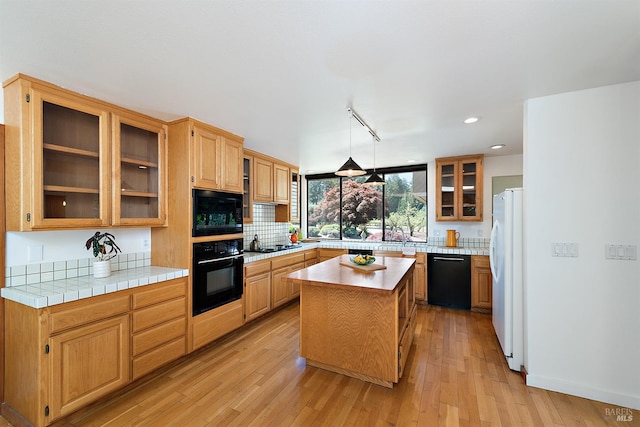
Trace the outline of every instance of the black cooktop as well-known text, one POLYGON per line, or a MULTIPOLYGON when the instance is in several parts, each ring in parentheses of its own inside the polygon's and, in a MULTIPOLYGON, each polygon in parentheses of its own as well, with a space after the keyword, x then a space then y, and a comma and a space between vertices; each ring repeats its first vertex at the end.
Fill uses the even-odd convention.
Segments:
POLYGON ((302 247, 301 246, 300 244, 292 244, 288 245, 277 245, 273 247, 266 247, 255 250, 245 250, 245 252, 264 253, 268 253, 288 250, 298 248, 302 247))

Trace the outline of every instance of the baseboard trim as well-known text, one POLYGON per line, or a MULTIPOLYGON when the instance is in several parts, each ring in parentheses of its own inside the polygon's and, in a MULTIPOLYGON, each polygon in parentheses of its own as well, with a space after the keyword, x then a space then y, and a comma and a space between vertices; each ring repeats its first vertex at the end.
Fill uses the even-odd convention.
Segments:
POLYGON ((559 379, 530 374, 527 374, 527 386, 530 386, 580 397, 620 406, 626 408, 640 410, 640 396, 629 395, 608 391, 570 382, 564 381, 559 379))

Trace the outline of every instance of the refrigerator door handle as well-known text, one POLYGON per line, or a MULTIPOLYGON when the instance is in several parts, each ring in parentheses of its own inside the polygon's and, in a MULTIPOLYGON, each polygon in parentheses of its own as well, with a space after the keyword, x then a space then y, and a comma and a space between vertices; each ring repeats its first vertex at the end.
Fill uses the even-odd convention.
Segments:
POLYGON ((498 262, 497 257, 497 244, 496 240, 499 232, 498 229, 500 225, 498 221, 496 220, 491 231, 489 252, 490 268, 495 281, 499 280, 498 274, 499 272, 497 268, 496 263, 498 262))

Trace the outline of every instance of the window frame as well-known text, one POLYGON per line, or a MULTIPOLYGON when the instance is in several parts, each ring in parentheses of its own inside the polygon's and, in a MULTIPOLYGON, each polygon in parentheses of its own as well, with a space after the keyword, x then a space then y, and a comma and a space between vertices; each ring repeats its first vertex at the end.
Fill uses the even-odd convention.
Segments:
MULTIPOLYGON (((340 196, 340 212, 339 217, 340 239, 324 239, 328 241, 346 241, 343 238, 343 215, 342 210, 343 188, 343 179, 351 179, 355 177, 343 177, 339 176, 334 173, 320 173, 305 175, 306 187, 306 208, 304 213, 305 217, 306 231, 306 235, 309 236, 309 187, 310 181, 326 179, 338 179, 339 192, 340 196)), ((426 163, 417 165, 382 168, 376 168, 375 172, 379 174, 382 178, 386 180, 386 175, 391 174, 406 173, 424 171, 425 177, 426 190, 428 190, 428 169, 426 163)), ((385 241, 386 219, 384 214, 386 201, 386 185, 382 185, 382 210, 383 214, 381 219, 382 223, 382 238, 381 242, 398 242, 394 240, 385 241)), ((373 170, 366 170, 367 174, 363 176, 372 175, 373 170)), ((428 228, 426 229, 425 244, 428 239, 428 228)), ((428 224, 428 208, 426 214, 426 224, 428 224)), ((428 202, 428 196, 427 198, 426 205, 428 202)))

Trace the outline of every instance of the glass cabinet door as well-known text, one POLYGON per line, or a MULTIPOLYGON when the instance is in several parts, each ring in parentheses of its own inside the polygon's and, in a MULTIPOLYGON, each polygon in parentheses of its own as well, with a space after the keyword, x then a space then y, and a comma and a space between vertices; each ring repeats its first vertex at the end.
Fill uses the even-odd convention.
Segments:
POLYGON ((244 224, 252 222, 253 207, 252 192, 252 175, 253 157, 244 157, 243 160, 243 220, 244 224))
POLYGON ((482 221, 482 183, 483 155, 475 155, 436 159, 436 221, 482 221))
POLYGON ((455 205, 456 193, 455 189, 456 183, 455 175, 456 167, 456 162, 452 163, 439 165, 439 172, 441 180, 438 190, 441 202, 438 211, 441 218, 454 218, 455 214, 455 205))
POLYGON ((289 207, 290 215, 289 221, 295 223, 300 223, 300 178, 299 171, 292 169, 290 174, 291 178, 290 183, 290 203, 289 207))
POLYGON ((166 221, 166 210, 164 177, 163 170, 166 143, 165 138, 166 130, 162 124, 137 118, 118 116, 114 115, 113 121, 114 147, 113 205, 113 224, 118 225, 164 225, 166 221))
POLYGON ((477 164, 475 161, 469 162, 462 161, 461 164, 462 184, 461 193, 462 195, 461 210, 462 217, 477 217, 477 164))
POLYGON ((91 226, 104 226, 108 224, 108 178, 107 156, 108 114, 97 106, 81 104, 44 92, 34 91, 32 95, 34 108, 34 152, 33 189, 34 195, 33 212, 29 213, 33 228, 61 228, 91 226))

